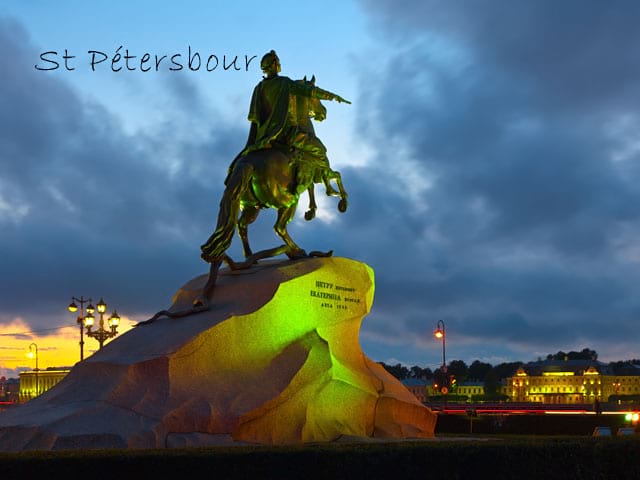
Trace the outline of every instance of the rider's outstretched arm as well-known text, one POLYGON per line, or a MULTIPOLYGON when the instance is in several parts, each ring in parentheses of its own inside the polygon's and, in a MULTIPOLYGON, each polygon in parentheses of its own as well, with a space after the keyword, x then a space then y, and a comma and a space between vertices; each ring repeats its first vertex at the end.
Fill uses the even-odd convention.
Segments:
POLYGON ((312 94, 313 96, 322 100, 334 100, 340 103, 344 103, 351 104, 351 102, 343 98, 338 95, 328 91, 322 89, 318 87, 313 87, 313 91, 312 94))
POLYGON ((297 93, 312 97, 317 98, 321 100, 333 100, 338 102, 343 103, 351 104, 351 102, 343 98, 338 95, 328 91, 315 86, 297 82, 291 81, 291 93, 297 93))

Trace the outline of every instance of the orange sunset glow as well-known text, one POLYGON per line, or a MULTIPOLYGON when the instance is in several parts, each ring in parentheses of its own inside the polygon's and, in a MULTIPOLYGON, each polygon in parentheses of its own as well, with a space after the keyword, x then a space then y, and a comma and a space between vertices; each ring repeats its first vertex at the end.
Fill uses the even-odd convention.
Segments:
MULTIPOLYGON (((36 343, 38 350, 38 368, 43 369, 50 367, 71 367, 80 360, 80 351, 79 342, 80 338, 79 327, 73 324, 36 332, 21 318, 15 318, 12 322, 0 324, 0 376, 17 379, 19 372, 35 368, 35 358, 28 358, 29 345, 36 343)), ((98 342, 94 339, 87 336, 85 331, 84 340, 84 359, 90 357, 98 348, 98 342)), ((135 326, 136 321, 123 316, 118 330, 119 336, 135 326)))

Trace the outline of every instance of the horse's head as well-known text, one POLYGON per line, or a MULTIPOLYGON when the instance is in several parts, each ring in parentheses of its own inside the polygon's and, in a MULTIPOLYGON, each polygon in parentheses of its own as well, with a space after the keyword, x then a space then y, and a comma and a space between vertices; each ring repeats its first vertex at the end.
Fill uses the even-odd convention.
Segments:
MULTIPOLYGON (((307 103, 308 113, 309 116, 317 121, 322 121, 326 119, 327 111, 325 106, 321 103, 320 99, 316 98, 309 98, 307 103)), ((298 82, 311 86, 315 86, 315 75, 308 81, 306 75, 302 80, 298 80, 298 82)))

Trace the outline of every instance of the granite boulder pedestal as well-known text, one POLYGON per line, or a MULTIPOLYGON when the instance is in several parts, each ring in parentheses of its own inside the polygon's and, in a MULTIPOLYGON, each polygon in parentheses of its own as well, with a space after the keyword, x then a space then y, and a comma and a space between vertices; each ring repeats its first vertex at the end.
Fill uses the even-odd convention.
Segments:
MULTIPOLYGON (((269 260, 244 271, 220 270, 210 310, 178 318, 162 317, 149 324, 136 327, 117 338, 90 357, 77 364, 60 384, 24 405, 0 414, 0 451, 94 448, 157 448, 238 443, 279 444, 333 441, 343 437, 392 438, 433 438, 437 416, 417 400, 400 382, 362 352, 359 341, 360 324, 371 308, 374 294, 374 271, 365 264, 345 258, 333 257, 288 261, 269 260)), ((208 278, 204 274, 186 283, 175 295, 170 311, 188 310, 208 278)))

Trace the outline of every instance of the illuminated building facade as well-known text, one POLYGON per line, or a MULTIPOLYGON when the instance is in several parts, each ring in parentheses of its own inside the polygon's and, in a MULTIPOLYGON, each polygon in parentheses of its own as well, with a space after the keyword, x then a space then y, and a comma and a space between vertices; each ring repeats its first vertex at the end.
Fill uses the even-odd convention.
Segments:
MULTIPOLYGON (((593 404, 597 401, 602 402, 622 402, 640 399, 640 367, 631 366, 622 374, 615 374, 607 364, 593 360, 567 360, 561 361, 547 360, 545 361, 531 362, 520 367, 514 375, 503 380, 498 392, 507 396, 510 402, 528 402, 546 404, 593 404)), ((461 382, 449 391, 449 397, 454 401, 478 401, 485 393, 483 382, 461 382)), ((409 379, 402 382, 421 402, 441 395, 439 387, 435 388, 432 381, 409 379)))
POLYGON ((615 375, 606 364, 592 360, 566 360, 564 361, 542 361, 529 363, 518 369, 514 376, 507 379, 508 393, 511 401, 558 404, 591 404, 597 402, 607 402, 612 395, 621 396, 640 395, 640 372, 631 372, 625 375, 615 375))
MULTIPOLYGON (((434 397, 442 395, 439 387, 435 388, 433 380, 427 380, 411 378, 401 380, 401 382, 418 400, 424 403, 428 401, 430 397, 434 397)), ((466 381, 456 385, 450 390, 449 395, 455 395, 458 399, 463 400, 461 397, 467 397, 467 401, 473 401, 476 396, 482 397, 485 393, 484 382, 474 381, 466 381)), ((504 393, 504 387, 500 387, 498 393, 504 393)))
MULTIPOLYGON (((462 396, 466 396, 468 400, 472 400, 474 396, 480 396, 484 395, 485 391, 483 382, 474 382, 470 381, 468 382, 462 382, 451 389, 449 393, 460 397, 462 396)), ((434 396, 441 395, 440 389, 435 387, 432 383, 427 386, 427 394, 430 396, 434 396)))
POLYGON ((25 371, 19 374, 20 379, 19 402, 25 402, 43 393, 51 388, 61 381, 70 371, 71 367, 52 367, 46 369, 25 371))
POLYGON ((481 396, 485 394, 484 382, 474 382, 468 381, 470 382, 462 382, 457 386, 455 394, 465 396, 472 400, 474 396, 481 396))

